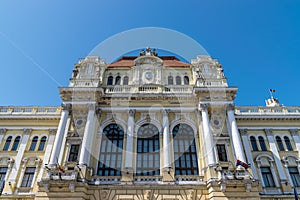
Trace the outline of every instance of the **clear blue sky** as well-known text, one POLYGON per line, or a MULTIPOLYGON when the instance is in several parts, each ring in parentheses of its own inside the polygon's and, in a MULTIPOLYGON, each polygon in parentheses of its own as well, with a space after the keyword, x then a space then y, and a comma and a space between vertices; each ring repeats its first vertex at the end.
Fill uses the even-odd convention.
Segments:
POLYGON ((59 86, 67 86, 74 65, 80 58, 84 57, 97 45, 102 41, 115 34, 129 29, 148 26, 169 28, 183 33, 191 37, 201 44, 213 58, 217 58, 222 65, 230 85, 240 87, 235 101, 236 105, 264 105, 264 100, 269 96, 268 89, 276 89, 275 95, 285 105, 300 105, 300 0, 198 0, 189 1, 159 0, 140 1, 136 0, 86 1, 30 0, 22 1, 0 0, 0 57, 1 63, 0 96, 0 105, 61 105, 58 89, 59 86))

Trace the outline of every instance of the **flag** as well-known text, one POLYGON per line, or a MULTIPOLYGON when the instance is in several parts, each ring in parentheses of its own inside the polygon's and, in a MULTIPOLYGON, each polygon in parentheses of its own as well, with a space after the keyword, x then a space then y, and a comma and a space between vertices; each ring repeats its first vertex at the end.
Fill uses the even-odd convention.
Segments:
POLYGON ((274 89, 270 89, 270 92, 274 93, 276 91, 274 89))
POLYGON ((294 199, 297 200, 298 200, 298 194, 296 188, 296 187, 293 188, 294 192, 294 199))
POLYGON ((65 173, 65 171, 62 167, 61 165, 57 164, 58 170, 64 173, 65 173))
POLYGON ((249 165, 248 164, 243 162, 239 160, 237 160, 236 165, 237 166, 241 166, 245 168, 246 169, 250 168, 249 167, 249 165))

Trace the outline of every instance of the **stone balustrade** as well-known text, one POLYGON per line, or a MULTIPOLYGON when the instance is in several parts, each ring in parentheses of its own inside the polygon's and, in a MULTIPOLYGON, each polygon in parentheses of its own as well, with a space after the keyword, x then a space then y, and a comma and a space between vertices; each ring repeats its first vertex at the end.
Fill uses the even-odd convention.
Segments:
POLYGON ((238 115, 279 115, 299 115, 300 117, 300 107, 294 107, 286 106, 288 107, 283 106, 277 107, 256 106, 236 106, 235 109, 235 114, 238 115))

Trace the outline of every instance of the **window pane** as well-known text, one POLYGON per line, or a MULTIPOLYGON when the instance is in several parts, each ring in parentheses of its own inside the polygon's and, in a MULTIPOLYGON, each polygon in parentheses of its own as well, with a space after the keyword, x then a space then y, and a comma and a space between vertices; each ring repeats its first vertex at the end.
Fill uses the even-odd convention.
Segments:
POLYGON ((263 137, 261 136, 258 137, 260 146, 262 151, 267 151, 266 145, 263 137))
POLYGON ((32 185, 34 175, 35 171, 35 168, 33 167, 27 167, 25 171, 21 185, 21 187, 31 187, 32 185))
POLYGON ((80 145, 76 144, 74 144, 72 145, 71 146, 68 160, 70 162, 77 162, 78 160, 78 156, 80 145))
POLYGON ((44 149, 44 148, 46 141, 46 136, 43 136, 41 139, 38 149, 38 151, 43 151, 44 149))
POLYGON ((139 128, 137 135, 138 135, 137 142, 138 146, 137 147, 137 159, 136 168, 137 172, 136 174, 137 176, 141 175, 146 176, 159 175, 159 164, 160 166, 159 159, 159 132, 157 128, 152 124, 145 124, 139 128))
POLYGON ((275 187, 275 185, 273 177, 271 171, 269 167, 262 167, 261 170, 263 180, 265 187, 275 187))
POLYGON ((14 151, 16 151, 18 148, 20 141, 20 136, 17 136, 15 139, 11 150, 14 151))
POLYGON ((107 80, 107 85, 112 85, 113 83, 113 77, 111 76, 109 76, 107 80))
POLYGON ((3 148, 3 151, 7 151, 8 150, 11 143, 12 137, 13 136, 9 136, 7 139, 3 148))
POLYGON ((253 136, 250 137, 250 139, 253 152, 254 151, 258 151, 258 149, 255 137, 253 136))
POLYGON ((122 158, 123 142, 124 136, 124 132, 120 126, 116 124, 110 124, 104 128, 102 137, 100 154, 99 156, 98 171, 98 175, 103 176, 120 176, 121 174, 122 158))
POLYGON ((286 146, 289 151, 293 151, 293 148, 289 139, 286 135, 284 138, 286 145, 286 146))
POLYGON ((300 177, 299 172, 297 168, 298 167, 288 167, 288 170, 293 183, 293 186, 296 187, 300 187, 300 177))
POLYGON ((175 175, 185 175, 187 174, 198 175, 198 167, 197 160, 196 147, 194 137, 193 129, 189 126, 185 124, 177 124, 172 131, 173 138, 175 165, 175 175))
POLYGON ((281 139, 279 136, 276 136, 276 140, 278 147, 280 151, 284 151, 285 150, 281 139))
POLYGON ((123 85, 128 85, 129 78, 127 77, 129 76, 125 76, 123 79, 123 85))
POLYGON ((34 151, 36 147, 38 139, 38 138, 36 135, 32 140, 31 145, 29 151, 34 151))

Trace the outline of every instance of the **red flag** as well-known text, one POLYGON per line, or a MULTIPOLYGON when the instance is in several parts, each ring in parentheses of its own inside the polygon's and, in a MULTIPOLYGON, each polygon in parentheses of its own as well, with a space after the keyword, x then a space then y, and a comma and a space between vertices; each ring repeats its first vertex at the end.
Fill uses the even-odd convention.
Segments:
POLYGON ((60 171, 64 173, 65 173, 65 170, 62 168, 63 167, 58 164, 58 166, 57 166, 59 170, 60 171))
POLYGON ((249 165, 248 164, 243 162, 239 160, 238 161, 237 159, 236 166, 240 166, 239 165, 245 168, 246 169, 250 168, 249 167, 249 165))

